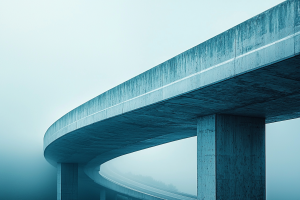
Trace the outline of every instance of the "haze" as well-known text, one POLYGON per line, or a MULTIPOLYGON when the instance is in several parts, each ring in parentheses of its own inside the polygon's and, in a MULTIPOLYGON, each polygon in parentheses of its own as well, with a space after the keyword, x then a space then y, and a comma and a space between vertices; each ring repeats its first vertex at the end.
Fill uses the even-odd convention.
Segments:
MULTIPOLYGON (((43 156, 43 136, 48 127, 59 118, 74 108, 98 95, 135 76, 224 31, 282 2, 282 0, 235 0, 185 1, 181 0, 147 1, 135 0, 120 1, 75 1, 42 0, 14 1, 0 0, 0 132, 0 199, 7 200, 56 199, 56 169, 46 162, 43 156)), ((124 173, 130 173, 151 177, 156 180, 176 186, 179 191, 195 194, 196 190, 196 142, 194 137, 184 140, 175 142, 135 153, 118 158, 106 164, 124 173)), ((286 199, 292 200, 300 199, 300 137, 299 130, 300 119, 267 125, 267 200, 286 199)))

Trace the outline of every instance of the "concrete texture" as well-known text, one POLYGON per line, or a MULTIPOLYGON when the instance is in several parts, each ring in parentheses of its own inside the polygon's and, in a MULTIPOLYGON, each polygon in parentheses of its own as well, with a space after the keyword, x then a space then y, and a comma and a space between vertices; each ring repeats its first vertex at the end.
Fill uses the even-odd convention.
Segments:
POLYGON ((198 118, 197 131, 197 168, 198 174, 197 181, 198 199, 216 200, 223 199, 229 200, 233 199, 238 200, 250 200, 255 199, 266 200, 265 163, 265 118, 248 117, 228 115, 210 115, 198 118))
POLYGON ((57 166, 57 200, 78 200, 78 164, 76 163, 58 163, 57 166))
POLYGON ((71 111, 51 125, 44 136, 44 155, 47 160, 54 165, 58 163, 79 163, 85 167, 85 171, 92 179, 108 188, 114 189, 120 193, 138 198, 153 199, 149 195, 141 194, 137 191, 133 192, 117 184, 106 182, 97 172, 101 164, 116 157, 139 150, 180 139, 195 136, 197 132, 197 121, 199 117, 216 114, 224 114, 263 118, 269 123, 300 117, 300 68, 299 59, 300 47, 299 43, 300 31, 300 0, 289 0, 272 8, 209 40, 196 46, 92 99, 71 111))

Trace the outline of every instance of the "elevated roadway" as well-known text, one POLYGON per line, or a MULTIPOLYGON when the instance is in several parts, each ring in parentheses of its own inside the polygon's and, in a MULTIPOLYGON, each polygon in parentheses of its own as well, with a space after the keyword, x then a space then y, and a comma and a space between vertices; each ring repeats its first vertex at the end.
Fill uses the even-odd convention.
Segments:
POLYGON ((67 194, 63 198, 65 188, 71 188, 76 192, 76 172, 72 173, 81 165, 90 178, 106 187, 139 199, 154 199, 150 196, 138 191, 134 191, 111 182, 99 175, 99 166, 103 163, 122 155, 169 142, 198 135, 198 199, 234 199, 265 199, 265 124, 300 117, 300 56, 300 0, 288 0, 228 30, 213 38, 190 49, 94 98, 71 111, 51 125, 44 136, 44 156, 52 164, 58 167, 58 199, 77 198, 67 194), (66 174, 66 180, 62 174, 66 174))

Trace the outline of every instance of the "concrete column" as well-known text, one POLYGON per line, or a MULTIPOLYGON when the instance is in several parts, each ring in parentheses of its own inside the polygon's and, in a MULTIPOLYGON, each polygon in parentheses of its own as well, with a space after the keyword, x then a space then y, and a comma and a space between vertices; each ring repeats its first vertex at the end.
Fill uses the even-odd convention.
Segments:
POLYGON ((78 200, 78 164, 76 163, 58 163, 57 168, 57 200, 78 200))
POLYGON ((101 188, 100 191, 100 200, 106 200, 106 190, 103 188, 101 188))
POLYGON ((229 200, 233 199, 238 200, 266 200, 265 167, 265 119, 261 118, 226 115, 210 115, 198 119, 197 124, 197 169, 198 173, 197 178, 197 182, 198 200, 219 200, 224 199, 229 200))

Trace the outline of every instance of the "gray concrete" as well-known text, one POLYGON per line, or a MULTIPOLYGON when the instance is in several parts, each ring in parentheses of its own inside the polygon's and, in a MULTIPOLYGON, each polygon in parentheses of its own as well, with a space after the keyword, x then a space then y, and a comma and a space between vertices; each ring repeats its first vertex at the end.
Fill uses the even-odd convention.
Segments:
POLYGON ((198 45, 167 61, 129 80, 94 98, 71 111, 51 125, 44 136, 44 156, 54 167, 58 163, 79 163, 83 165, 88 176, 100 184, 126 195, 141 199, 156 199, 150 194, 144 194, 106 180, 97 173, 101 164, 122 155, 150 147, 197 135, 197 118, 204 116, 218 114, 241 115, 251 117, 265 118, 267 124, 268 123, 300 117, 300 67, 299 63, 300 43, 300 0, 288 0, 262 13, 203 43, 198 45))
POLYGON ((266 200, 265 169, 265 119, 261 118, 226 115, 210 115, 198 118, 197 131, 197 161, 198 181, 197 188, 199 200, 205 199, 210 200, 219 200, 223 199, 230 200, 251 200, 255 199, 266 200))
POLYGON ((76 163, 58 163, 57 168, 57 200, 78 200, 78 164, 76 163))

